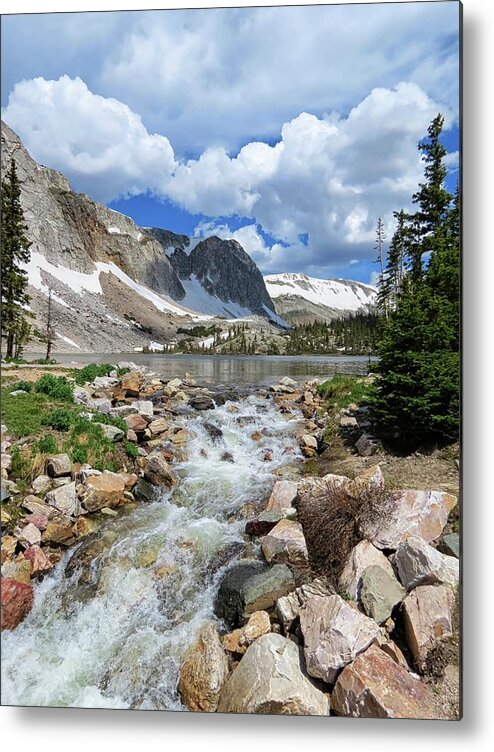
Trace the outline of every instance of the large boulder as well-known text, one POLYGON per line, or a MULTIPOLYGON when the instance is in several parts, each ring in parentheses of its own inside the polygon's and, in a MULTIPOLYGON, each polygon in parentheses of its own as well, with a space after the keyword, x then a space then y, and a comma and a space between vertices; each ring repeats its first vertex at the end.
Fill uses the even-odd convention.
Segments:
POLYGON ((228 660, 220 642, 217 630, 213 622, 208 622, 201 629, 196 642, 190 647, 185 656, 181 667, 178 688, 182 701, 189 710, 204 712, 216 712, 221 689, 228 676, 228 660))
POLYGON ((200 411, 211 410, 215 408, 215 404, 212 398, 206 395, 195 395, 189 399, 188 405, 196 410, 200 411))
POLYGON ((338 594, 324 597, 314 596, 308 599, 305 606, 300 613, 300 625, 304 640, 304 649, 308 675, 333 683, 341 669, 367 648, 381 634, 378 624, 346 603, 338 594))
POLYGON ((329 715, 329 697, 314 686, 304 674, 301 666, 299 650, 294 643, 277 634, 262 635, 250 646, 221 691, 218 712, 269 714, 315 715, 329 715))
POLYGON ((48 505, 68 516, 77 516, 80 512, 80 506, 76 491, 76 485, 74 481, 48 492, 45 498, 48 505))
POLYGON ((276 509, 291 508, 296 497, 298 486, 294 481, 284 480, 280 480, 275 483, 266 508, 269 511, 276 509))
POLYGON ((49 558, 46 555, 42 548, 37 545, 34 545, 28 548, 24 554, 25 559, 29 561, 31 565, 31 576, 34 577, 45 574, 52 569, 53 565, 49 558))
POLYGON ((244 654, 250 645, 261 636, 271 632, 271 624, 269 614, 265 611, 260 610, 253 613, 245 626, 223 636, 221 641, 224 649, 231 653, 244 654))
POLYGON ((119 428, 115 426, 108 424, 103 424, 95 422, 95 424, 99 425, 102 432, 104 438, 115 443, 122 441, 125 435, 123 431, 119 428))
POLYGON ((22 546, 25 548, 34 545, 41 543, 41 532, 39 528, 31 522, 21 528, 16 528, 14 531, 14 535, 22 546))
POLYGON ((46 528, 42 535, 42 542, 45 543, 61 544, 66 545, 74 538, 73 527, 73 522, 68 518, 61 514, 58 518, 49 520, 46 528))
MULTIPOLYGON (((131 403, 131 407, 135 409, 139 415, 145 418, 153 419, 154 413, 154 406, 152 401, 148 400, 138 400, 131 403)), ((150 421, 146 421, 146 424, 150 421)))
POLYGON ((82 499, 82 503, 85 509, 89 512, 93 512, 105 508, 113 508, 119 505, 124 497, 125 481, 122 476, 112 473, 102 473, 104 474, 93 476, 89 476, 85 482, 82 499))
POLYGON ((386 519, 377 530, 372 525, 364 526, 362 530, 363 537, 367 538, 373 542, 376 547, 383 549, 397 549, 400 544, 410 536, 419 536, 429 543, 439 538, 447 521, 449 513, 457 503, 457 497, 441 491, 411 490, 404 490, 391 492, 388 497, 389 513, 386 519))
POLYGON ((162 486, 164 485, 170 487, 177 483, 177 477, 164 458, 160 450, 152 452, 147 458, 144 470, 144 479, 153 484, 153 485, 162 486))
POLYGON ((1 574, 3 578, 11 579, 25 584, 29 584, 31 579, 32 570, 32 566, 30 561, 19 556, 15 561, 9 561, 2 565, 1 570, 1 574))
POLYGON ((146 429, 148 424, 146 420, 142 415, 138 414, 130 414, 125 417, 124 420, 129 430, 133 430, 136 434, 143 433, 146 429))
POLYGON ((400 580, 409 591, 419 585, 444 583, 456 588, 459 582, 459 562, 457 558, 443 554, 431 546, 421 538, 414 536, 400 544, 395 554, 394 561, 400 580))
POLYGON ((148 424, 148 429, 153 436, 158 435, 164 433, 168 429, 169 423, 167 419, 163 418, 157 418, 148 424))
POLYGON ((138 396, 142 385, 144 380, 143 374, 136 370, 132 370, 122 376, 121 383, 121 390, 128 396, 138 396))
POLYGON ((34 494, 44 494, 51 490, 52 486, 52 482, 49 476, 43 474, 36 477, 32 482, 31 486, 34 494))
POLYGON ((403 616, 407 641, 417 669, 421 672, 427 671, 427 660, 430 652, 438 643, 449 639, 453 632, 453 609, 455 598, 453 590, 445 585, 424 585, 416 588, 407 596, 403 603, 403 616))
POLYGON ((270 563, 285 563, 295 565, 303 565, 307 563, 308 559, 308 555, 307 548, 301 524, 290 520, 282 519, 266 536, 262 542, 262 551, 266 559, 270 563))
POLYGON ((379 624, 383 624, 391 615, 395 607, 402 601, 406 594, 405 590, 397 580, 395 576, 376 565, 370 565, 364 572, 362 578, 360 592, 360 601, 367 615, 372 618, 379 624))
POLYGON ((57 454, 49 457, 47 461, 47 473, 52 478, 62 477, 71 475, 72 467, 72 462, 67 454, 57 454))
POLYGON ((246 522, 245 529, 246 534, 257 537, 267 535, 272 529, 276 527, 280 520, 287 519, 292 519, 296 517, 297 513, 294 508, 275 508, 268 511, 266 510, 260 513, 258 517, 251 519, 246 522))
POLYGON ((0 627, 2 631, 15 629, 26 617, 32 608, 33 602, 33 590, 31 585, 23 583, 13 579, 2 577, 0 590, 1 596, 0 627))
POLYGON ((339 587, 341 592, 347 597, 353 600, 357 600, 359 596, 361 581, 364 572, 369 566, 374 565, 380 567, 391 576, 394 576, 393 569, 389 561, 384 554, 367 540, 363 540, 355 546, 350 555, 339 578, 339 587))
POLYGON ((381 650, 373 646, 359 656, 342 671, 335 685, 331 698, 333 711, 340 716, 371 718, 432 719, 440 717, 431 688, 381 650))
POLYGON ((295 583, 293 575, 288 567, 283 564, 278 564, 271 567, 263 562, 254 560, 240 560, 225 573, 221 582, 215 602, 215 614, 226 622, 231 629, 240 626, 255 611, 272 609, 277 600, 294 589, 295 583))
POLYGON ((288 634, 293 624, 299 615, 301 610, 305 605, 308 599, 313 596, 326 596, 332 594, 325 583, 320 578, 297 588, 289 594, 278 599, 276 605, 276 611, 281 625, 285 634, 288 634))

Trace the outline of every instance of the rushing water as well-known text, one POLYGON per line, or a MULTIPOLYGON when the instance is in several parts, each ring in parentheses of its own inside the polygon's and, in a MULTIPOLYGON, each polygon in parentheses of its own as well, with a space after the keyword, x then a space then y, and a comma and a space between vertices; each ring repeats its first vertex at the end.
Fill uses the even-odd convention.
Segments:
POLYGON ((243 523, 234 516, 246 502, 263 501, 274 480, 274 470, 300 457, 295 435, 297 421, 286 421, 271 400, 252 396, 238 403, 240 414, 229 412, 229 403, 202 416, 184 418, 190 436, 187 461, 175 467, 181 479, 175 490, 167 493, 156 503, 142 504, 105 524, 99 534, 100 551, 87 567, 70 567, 73 548, 36 589, 34 606, 26 620, 13 631, 2 634, 2 699, 4 704, 155 709, 182 709, 176 689, 180 664, 185 651, 206 619, 211 618, 218 580, 228 563, 235 559, 243 542, 243 523), (223 437, 214 441, 204 427, 204 420, 216 423, 223 430, 223 437), (265 432, 263 440, 255 442, 250 436, 256 430, 265 432), (220 459, 226 450, 233 455, 234 463, 220 459), (273 452, 272 461, 264 461, 267 448, 273 452), (249 416, 239 423, 239 416, 249 416))
POLYGON ((202 383, 270 384, 287 375, 295 379, 305 379, 317 377, 328 377, 335 373, 365 375, 369 369, 369 358, 365 356, 244 356, 173 355, 130 353, 117 355, 113 354, 74 354, 56 355, 57 360, 63 365, 78 364, 130 361, 149 367, 160 377, 168 379, 184 376, 186 372, 202 383))

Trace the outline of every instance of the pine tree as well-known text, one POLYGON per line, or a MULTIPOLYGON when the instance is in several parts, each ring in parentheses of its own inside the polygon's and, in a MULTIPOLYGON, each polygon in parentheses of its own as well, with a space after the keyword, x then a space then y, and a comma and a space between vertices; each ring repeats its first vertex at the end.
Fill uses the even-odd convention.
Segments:
POLYGON ((383 313, 387 315, 388 304, 387 297, 387 288, 385 272, 384 245, 385 237, 383 220, 379 216, 376 229, 376 242, 374 248, 376 252, 376 263, 378 263, 380 268, 379 275, 378 290, 378 294, 377 298, 378 306, 383 313))
POLYGON ((1 211, 1 297, 2 337, 6 338, 6 357, 13 357, 17 348, 18 354, 29 334, 23 307, 27 306, 30 299, 26 291, 27 285, 27 273, 19 264, 29 262, 30 256, 29 248, 30 244, 25 234, 27 229, 20 201, 20 185, 14 160, 11 159, 10 167, 5 178, 2 182, 1 211))

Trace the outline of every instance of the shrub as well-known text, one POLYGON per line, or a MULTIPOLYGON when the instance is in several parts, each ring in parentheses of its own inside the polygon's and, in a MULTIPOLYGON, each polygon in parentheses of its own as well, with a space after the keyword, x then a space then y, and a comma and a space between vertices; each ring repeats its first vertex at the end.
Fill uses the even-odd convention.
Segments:
POLYGON ((359 404, 367 399, 370 387, 364 378, 336 374, 333 378, 319 385, 317 389, 318 395, 324 399, 336 404, 338 408, 343 407, 353 402, 359 404))
POLYGON ((127 433, 128 427, 123 418, 119 417, 114 417, 107 414, 99 414, 97 417, 97 422, 100 424, 112 425, 127 433))
POLYGON ((45 394, 51 398, 63 401, 72 401, 73 397, 72 392, 72 386, 65 377, 57 377, 50 374, 44 374, 35 384, 35 390, 36 392, 45 394))
POLYGON ((139 453, 137 445, 129 441, 125 441, 123 444, 123 447, 128 457, 132 458, 133 459, 137 459, 139 455, 139 453))
POLYGON ((47 425, 56 430, 61 431, 68 431, 72 424, 74 419, 73 413, 65 408, 56 408, 43 417, 42 424, 47 425))
POLYGON ((58 450, 56 442, 54 437, 50 434, 45 436, 38 440, 37 444, 37 448, 40 453, 46 454, 50 454, 57 453, 58 450))
POLYGON ((21 380, 16 382, 12 385, 11 391, 20 390, 22 390, 28 393, 32 391, 33 384, 31 382, 23 381, 25 380, 21 380))
POLYGON ((114 366, 110 364, 100 364, 92 363, 85 366, 81 369, 75 369, 73 372, 73 377, 78 385, 83 385, 86 383, 94 381, 95 377, 107 376, 114 370, 114 366))
POLYGON ((75 463, 84 464, 88 462, 88 451, 87 447, 79 444, 76 444, 72 449, 70 453, 71 460, 75 463))

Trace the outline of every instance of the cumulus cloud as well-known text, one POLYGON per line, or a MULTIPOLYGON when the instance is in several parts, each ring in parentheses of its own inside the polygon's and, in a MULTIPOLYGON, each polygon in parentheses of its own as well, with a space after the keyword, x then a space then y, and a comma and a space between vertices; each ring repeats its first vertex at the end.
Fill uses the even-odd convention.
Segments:
POLYGON ((46 80, 40 77, 17 83, 11 93, 7 107, 2 110, 2 116, 21 137, 27 149, 38 162, 59 169, 79 191, 86 192, 96 199, 106 202, 120 196, 125 197, 147 192, 162 193, 164 179, 175 167, 174 152, 166 136, 148 133, 142 122, 141 117, 120 101, 94 94, 80 78, 73 79, 65 75, 56 80, 46 80))

